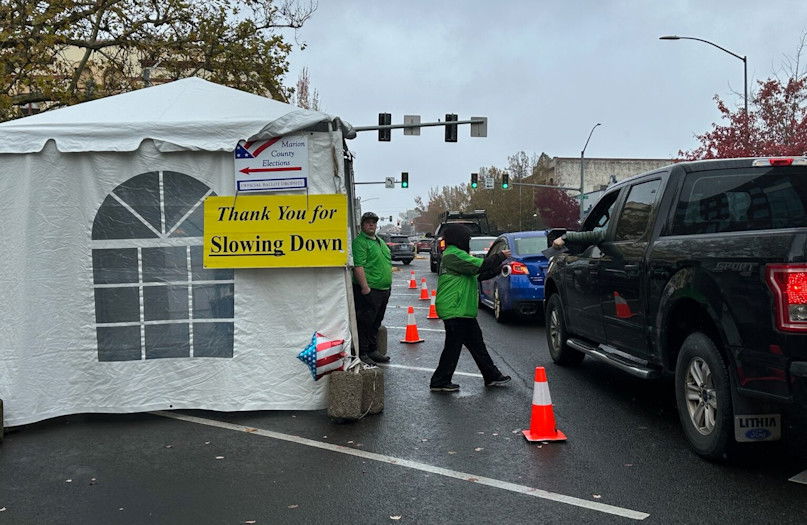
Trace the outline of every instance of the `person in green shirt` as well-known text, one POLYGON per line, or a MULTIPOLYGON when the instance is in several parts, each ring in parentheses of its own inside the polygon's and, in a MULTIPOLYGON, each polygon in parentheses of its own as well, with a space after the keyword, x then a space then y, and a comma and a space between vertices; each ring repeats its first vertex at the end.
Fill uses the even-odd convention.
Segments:
POLYGON ((462 224, 452 224, 445 227, 444 236, 446 247, 440 264, 436 299, 435 304, 438 316, 443 320, 445 328, 445 341, 438 365, 430 380, 430 390, 437 392, 457 392, 460 387, 452 381, 463 345, 467 347, 482 375, 486 386, 500 386, 510 381, 510 376, 503 375, 493 362, 486 348, 480 327, 476 319, 478 311, 478 278, 486 279, 497 273, 502 263, 511 255, 510 250, 504 250, 500 253, 488 256, 483 260, 469 254, 470 230, 462 224))
POLYGON ((391 358, 378 352, 377 340, 379 328, 383 320, 391 292, 392 276, 391 254, 389 248, 383 240, 376 236, 378 217, 373 211, 362 214, 360 223, 361 231, 352 243, 354 299, 359 336, 359 358, 366 363, 373 365, 379 362, 388 362, 391 358))

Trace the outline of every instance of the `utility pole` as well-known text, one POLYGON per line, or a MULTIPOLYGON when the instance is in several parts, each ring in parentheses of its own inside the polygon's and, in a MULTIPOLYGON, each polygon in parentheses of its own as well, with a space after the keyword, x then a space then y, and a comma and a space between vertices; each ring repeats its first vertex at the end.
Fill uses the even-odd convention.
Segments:
POLYGON ((602 124, 598 122, 593 126, 582 150, 580 156, 580 219, 582 219, 584 215, 584 199, 585 195, 584 178, 584 156, 586 148, 594 131, 594 129, 602 124))

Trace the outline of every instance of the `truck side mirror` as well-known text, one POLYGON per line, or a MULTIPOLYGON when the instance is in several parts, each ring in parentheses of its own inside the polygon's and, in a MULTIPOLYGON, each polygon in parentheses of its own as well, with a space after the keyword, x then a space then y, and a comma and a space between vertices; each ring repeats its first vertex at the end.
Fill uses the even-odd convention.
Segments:
POLYGON ((431 232, 427 232, 425 235, 425 237, 430 238, 434 238, 435 234, 431 232))

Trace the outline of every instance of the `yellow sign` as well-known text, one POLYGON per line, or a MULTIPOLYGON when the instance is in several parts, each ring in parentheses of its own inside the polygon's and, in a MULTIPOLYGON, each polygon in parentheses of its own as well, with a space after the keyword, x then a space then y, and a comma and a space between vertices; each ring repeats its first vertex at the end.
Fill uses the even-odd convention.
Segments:
POLYGON ((345 195, 337 194, 321 195, 259 195, 206 197, 204 204, 204 268, 321 267, 344 266, 347 262, 348 249, 347 234, 347 203, 345 195))

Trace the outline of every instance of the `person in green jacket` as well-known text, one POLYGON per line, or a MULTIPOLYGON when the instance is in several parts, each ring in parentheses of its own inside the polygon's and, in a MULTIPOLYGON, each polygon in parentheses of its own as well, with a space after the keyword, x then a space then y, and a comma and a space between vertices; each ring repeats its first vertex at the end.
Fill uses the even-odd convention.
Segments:
POLYGON ((429 390, 437 392, 457 392, 460 386, 451 381, 458 362, 463 344, 467 347, 482 374, 486 386, 500 386, 510 381, 510 376, 503 375, 493 362, 486 348, 480 327, 476 319, 479 299, 477 277, 497 272, 503 261, 510 256, 510 250, 504 250, 500 253, 488 256, 485 260, 469 255, 470 230, 462 224, 447 225, 444 234, 446 247, 440 264, 437 293, 435 303, 438 316, 443 320, 446 334, 445 341, 438 365, 431 378, 429 390))

